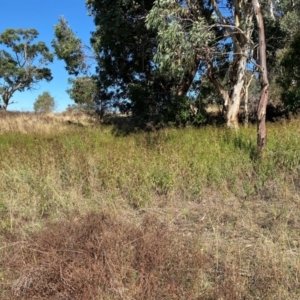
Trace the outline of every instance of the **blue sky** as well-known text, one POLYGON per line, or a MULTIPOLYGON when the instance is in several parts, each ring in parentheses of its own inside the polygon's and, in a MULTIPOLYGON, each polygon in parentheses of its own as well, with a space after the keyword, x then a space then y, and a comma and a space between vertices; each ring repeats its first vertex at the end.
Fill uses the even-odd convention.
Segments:
MULTIPOLYGON (((44 41, 52 51, 51 41, 54 37, 54 25, 57 24, 59 17, 62 16, 67 20, 70 26, 77 36, 82 39, 83 43, 89 45, 90 32, 94 30, 93 18, 87 15, 87 11, 85 5, 85 0, 0 0, 1 15, 0 20, 0 33, 8 28, 23 29, 35 28, 39 33, 39 38, 35 41, 44 41)), ((16 103, 8 106, 8 110, 33 111, 33 104, 39 95, 48 90, 55 99, 57 106, 56 111, 63 111, 68 105, 74 103, 66 92, 68 85, 68 80, 69 76, 64 67, 64 62, 55 59, 53 63, 48 66, 52 71, 53 79, 51 82, 41 81, 36 90, 15 93, 11 101, 16 103)))

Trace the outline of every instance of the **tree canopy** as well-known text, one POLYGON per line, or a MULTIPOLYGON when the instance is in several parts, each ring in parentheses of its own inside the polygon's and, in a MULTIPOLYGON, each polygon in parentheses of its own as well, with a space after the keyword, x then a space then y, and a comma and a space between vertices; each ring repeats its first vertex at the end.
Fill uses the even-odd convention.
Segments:
POLYGON ((80 39, 76 37, 69 25, 67 21, 62 17, 60 17, 59 22, 54 28, 54 32, 56 39, 52 40, 52 45, 55 51, 55 53, 59 59, 65 60, 66 64, 66 69, 70 75, 77 75, 85 71, 87 67, 85 60, 85 54, 83 49, 83 45, 80 39))
POLYGON ((62 19, 55 29, 56 40, 53 44, 60 59, 64 59, 70 75, 78 75, 81 68, 82 76, 71 80, 74 91, 69 90, 75 101, 91 101, 107 104, 101 107, 129 107, 134 115, 146 120, 153 119, 168 122, 180 118, 186 119, 190 106, 196 104, 198 115, 206 103, 223 103, 224 118, 228 127, 238 128, 240 112, 242 104, 248 121, 248 102, 261 98, 252 105, 258 109, 256 119, 265 122, 270 87, 271 101, 283 94, 280 100, 286 110, 298 110, 297 69, 291 62, 297 55, 297 30, 290 28, 288 24, 298 24, 299 1, 271 1, 264 2, 254 1, 218 1, 172 0, 138 1, 120 0, 113 1, 103 0, 85 0, 90 16, 94 19, 95 29, 91 35, 91 45, 96 65, 96 72, 88 75, 82 66, 86 67, 84 48, 82 43, 62 19), (98 91, 87 97, 89 89, 78 88, 89 81, 98 91), (256 88, 251 87, 251 81, 256 84, 260 82, 260 97, 256 88), (249 99, 249 89, 256 92, 249 99), (285 78, 288 71, 293 74, 289 79, 285 78), (275 89, 283 92, 274 93, 275 89))
POLYGON ((54 110, 55 106, 55 101, 54 99, 48 91, 44 92, 40 95, 38 97, 34 103, 34 111, 37 112, 45 112, 43 113, 51 112, 54 110))
POLYGON ((22 30, 24 29, 8 29, 0 34, 0 45, 2 48, 0 51, 0 92, 2 99, 2 107, 5 111, 10 103, 13 94, 17 91, 21 91, 33 89, 40 80, 52 81, 51 69, 44 67, 53 61, 53 55, 44 42, 31 43, 38 37, 38 31, 34 29, 22 30))

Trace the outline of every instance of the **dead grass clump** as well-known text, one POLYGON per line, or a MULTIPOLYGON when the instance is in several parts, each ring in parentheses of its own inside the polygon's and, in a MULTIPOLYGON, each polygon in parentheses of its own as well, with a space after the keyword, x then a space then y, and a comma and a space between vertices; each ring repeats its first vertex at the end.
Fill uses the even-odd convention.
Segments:
POLYGON ((29 238, 17 247, 12 248, 6 262, 6 270, 10 270, 10 282, 1 299, 148 299, 198 299, 203 291, 197 291, 196 287, 203 271, 209 263, 210 259, 208 255, 204 255, 191 237, 187 238, 172 230, 164 223, 160 222, 157 218, 150 215, 145 216, 140 226, 116 220, 107 215, 93 213, 86 216, 57 224, 53 224, 43 231, 29 238))

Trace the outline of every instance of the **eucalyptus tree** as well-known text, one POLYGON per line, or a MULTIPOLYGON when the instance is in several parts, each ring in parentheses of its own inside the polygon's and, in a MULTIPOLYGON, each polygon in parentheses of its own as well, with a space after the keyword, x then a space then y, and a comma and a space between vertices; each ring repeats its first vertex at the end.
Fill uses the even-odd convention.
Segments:
MULTIPOLYGON (((183 79, 167 76, 158 72, 158 67, 153 60, 153 56, 157 48, 156 32, 147 28, 145 22, 146 17, 153 6, 153 1, 140 0, 136 1, 122 0, 111 1, 105 0, 85 0, 89 13, 94 18, 95 29, 91 34, 92 55, 96 63, 96 73, 88 74, 89 67, 86 62, 87 56, 81 40, 77 38, 65 20, 61 18, 55 28, 55 39, 52 44, 59 59, 65 60, 66 68, 70 75, 76 75, 69 82, 74 85, 69 91, 72 98, 79 100, 78 93, 84 91, 80 86, 90 83, 97 87, 97 93, 94 93, 93 102, 102 104, 102 107, 113 106, 122 109, 131 107, 133 114, 142 118, 155 117, 162 115, 172 118, 170 112, 183 107, 177 96, 186 95, 187 77, 183 79)), ((189 102, 184 106, 189 111, 189 102)), ((86 93, 81 98, 87 100, 86 93)), ((190 76, 189 80, 194 78, 190 76)))
POLYGON ((152 7, 154 1, 148 1, 141 0, 137 1, 121 0, 111 1, 103 0, 99 1, 91 0, 87 0, 86 2, 90 15, 93 17, 96 28, 92 35, 91 40, 92 46, 97 57, 97 69, 100 85, 100 98, 109 99, 117 106, 122 106, 131 101, 134 113, 139 114, 147 113, 152 114, 156 114, 164 101, 169 100, 170 83, 158 75, 153 64, 153 53, 157 45, 155 37, 155 33, 151 33, 145 26, 145 18, 152 7))
POLYGON ((55 25, 54 30, 55 39, 52 40, 52 45, 58 58, 65 62, 65 67, 70 76, 68 83, 72 86, 66 90, 72 100, 78 105, 88 110, 92 109, 99 113, 100 117, 103 116, 106 106, 106 102, 99 98, 99 78, 95 74, 91 74, 90 70, 91 66, 91 60, 95 60, 95 55, 92 49, 82 43, 81 39, 76 36, 66 20, 62 17, 60 17, 58 24, 55 25))
POLYGON ((11 98, 16 91, 20 91, 29 90, 34 88, 40 80, 52 81, 51 69, 44 67, 53 61, 53 55, 44 42, 32 43, 38 36, 38 31, 34 29, 30 29, 26 30, 22 29, 8 29, 0 34, 0 44, 2 48, 0 51, 0 92, 2 99, 2 107, 5 111, 10 103, 11 105, 11 98))
POLYGON ((299 35, 300 27, 300 0, 296 0, 294 1, 282 1, 280 9, 281 14, 278 18, 280 23, 281 28, 285 35, 284 43, 284 47, 281 47, 280 51, 277 51, 277 68, 276 79, 281 88, 281 98, 287 111, 294 113, 298 112, 300 109, 300 58, 300 33, 299 35))
POLYGON ((255 64, 260 73, 261 83, 261 95, 258 110, 258 145, 260 149, 264 149, 266 132, 265 127, 265 117, 269 86, 267 74, 265 37, 263 18, 259 2, 255 0, 250 1, 236 0, 223 1, 213 0, 209 1, 205 0, 198 1, 194 0, 156 0, 147 20, 148 27, 157 30, 159 43, 155 59, 163 73, 165 65, 174 76, 183 76, 189 72, 193 74, 204 69, 208 78, 222 96, 227 113, 227 127, 238 128, 238 116, 241 100, 248 83, 246 79, 246 71, 249 63, 255 64), (224 85, 218 76, 219 60, 225 57, 230 62, 226 76, 230 85, 224 85), (259 55, 255 58, 253 51, 257 45, 259 49, 259 55), (257 33, 259 44, 254 43, 253 32, 257 33), (256 19, 257 28, 255 28, 254 15, 256 19), (231 54, 226 56, 224 50, 231 54))
MULTIPOLYGON (((97 62, 96 73, 98 91, 97 98, 123 105, 129 101, 132 105, 133 112, 137 114, 143 111, 152 114, 167 111, 170 106, 177 108, 176 103, 184 102, 188 93, 202 87, 206 77, 219 93, 223 100, 226 111, 228 127, 238 128, 238 114, 241 100, 249 83, 247 79, 246 72, 250 65, 260 71, 259 61, 260 57, 256 52, 260 30, 256 30, 254 19, 254 5, 251 1, 235 0, 222 1, 214 0, 168 0, 144 1, 118 0, 114 1, 104 0, 85 0, 90 15, 94 18, 95 30, 92 34, 91 40, 94 56, 97 62)), ((82 57, 80 43, 76 38, 64 39, 62 35, 57 35, 62 52, 62 57, 73 70, 72 59, 64 59, 74 54, 75 60, 81 65, 82 57)))
POLYGON ((39 95, 35 102, 34 103, 34 111, 39 113, 40 112, 44 112, 44 113, 53 111, 55 107, 55 101, 54 99, 49 92, 46 91, 39 95))
MULTIPOLYGON (((80 92, 85 90, 80 87, 87 84, 97 88, 97 93, 93 93, 93 101, 101 103, 101 106, 121 106, 129 101, 133 102, 135 109, 152 111, 158 105, 153 98, 163 91, 159 82, 153 74, 151 59, 156 35, 150 35, 144 24, 144 19, 151 6, 151 1, 141 1, 137 3, 130 1, 103 1, 86 1, 87 8, 95 23, 95 31, 91 33, 92 56, 96 63, 96 72, 88 75, 89 68, 86 62, 87 56, 81 40, 77 38, 65 20, 61 18, 55 28, 55 39, 52 43, 59 58, 64 60, 69 74, 77 76, 69 81, 74 87, 68 90, 72 98, 78 102, 80 92), (154 92, 153 86, 157 86, 154 92)), ((81 98, 88 101, 86 92, 81 98)))
POLYGON ((98 80, 97 76, 93 75, 94 76, 82 76, 75 78, 69 78, 69 83, 71 86, 67 91, 71 99, 83 110, 87 112, 92 112, 90 111, 96 112, 101 119, 110 107, 109 108, 110 101, 103 101, 99 96, 99 87, 98 80))
POLYGON ((54 31, 55 39, 52 40, 52 45, 58 58, 65 61, 66 65, 65 67, 69 74, 72 75, 78 76, 78 75, 86 72, 88 67, 86 60, 87 57, 84 50, 84 46, 81 40, 74 34, 67 21, 63 17, 59 17, 59 23, 54 26, 54 31))
POLYGON ((282 100, 285 106, 288 111, 294 113, 299 112, 300 108, 300 35, 298 32, 293 38, 293 40, 290 44, 284 51, 279 64, 281 71, 281 73, 277 80, 282 88, 281 94, 282 100))
POLYGON ((228 127, 238 128, 238 113, 245 83, 245 74, 254 44, 251 39, 253 30, 253 10, 251 2, 245 1, 227 1, 221 10, 219 6, 220 4, 217 0, 207 1, 198 1, 192 0, 186 1, 166 0, 154 1, 154 5, 147 19, 148 27, 158 31, 159 46, 155 58, 162 71, 167 67, 172 75, 184 77, 187 73, 195 77, 197 71, 205 72, 210 81, 222 96, 227 113, 227 123, 228 127), (223 66, 227 66, 227 72, 221 72, 223 66))

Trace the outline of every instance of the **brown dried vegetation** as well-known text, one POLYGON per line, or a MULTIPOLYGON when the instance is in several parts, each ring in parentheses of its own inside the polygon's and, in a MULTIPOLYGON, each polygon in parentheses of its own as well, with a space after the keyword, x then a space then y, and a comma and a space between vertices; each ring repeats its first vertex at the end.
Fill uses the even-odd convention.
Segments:
POLYGON ((252 203, 240 203, 237 198, 220 199, 218 194, 210 193, 210 197, 194 202, 180 203, 178 198, 177 208, 169 206, 152 208, 136 211, 117 211, 113 214, 108 212, 90 213, 83 215, 74 213, 60 222, 48 223, 42 231, 23 237, 7 236, 5 240, 5 259, 2 266, 6 271, 1 285, 3 290, 1 299, 209 299, 223 299, 227 300, 252 299, 297 299, 299 295, 299 280, 300 274, 299 247, 295 227, 299 225, 299 217, 297 211, 291 211, 286 202, 271 204, 274 214, 270 214, 267 202, 262 202, 258 199, 252 199, 252 203))
POLYGON ((55 116, 58 123, 50 121, 49 127, 39 123, 24 132, 22 127, 15 131, 7 125, 12 124, 25 116, 20 115, 7 120, 1 119, 4 129, 0 138, 0 298, 4 300, 47 299, 59 300, 78 299, 132 299, 251 300, 294 300, 300 298, 300 188, 299 181, 300 151, 299 121, 270 125, 268 150, 263 158, 255 155, 255 128, 242 129, 238 134, 214 127, 178 130, 170 129, 152 133, 138 133, 127 136, 117 137, 111 134, 112 127, 84 127, 67 124, 61 116, 55 116), (63 124, 63 130, 57 128, 58 124, 63 124))
POLYGON ((72 125, 82 126, 97 122, 97 119, 95 117, 80 113, 65 112, 57 114, 51 113, 42 113, 22 112, 4 111, 0 111, 0 134, 10 132, 10 133, 14 132, 27 133, 31 134, 34 133, 51 133, 55 127, 56 132, 66 132, 70 127, 72 125))
POLYGON ((150 214, 145 215, 139 227, 129 222, 114 219, 108 215, 91 213, 83 217, 78 217, 72 220, 53 224, 46 229, 24 240, 19 244, 12 247, 10 255, 4 266, 10 271, 12 283, 3 295, 1 299, 169 299, 190 299, 194 293, 193 289, 203 273, 211 263, 212 258, 199 250, 195 238, 183 235, 173 230, 166 224, 150 214))

